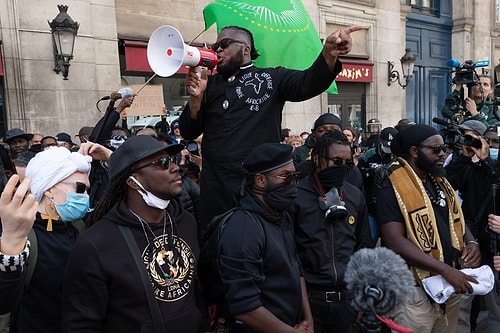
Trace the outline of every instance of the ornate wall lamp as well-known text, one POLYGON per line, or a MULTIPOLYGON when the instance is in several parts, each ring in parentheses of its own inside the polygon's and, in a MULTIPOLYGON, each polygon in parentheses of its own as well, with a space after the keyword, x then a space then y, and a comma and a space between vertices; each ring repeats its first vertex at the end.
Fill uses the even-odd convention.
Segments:
POLYGON ((70 61, 73 57, 73 53, 74 45, 77 33, 79 27, 79 23, 75 21, 67 14, 68 6, 64 5, 58 5, 59 13, 49 24, 52 33, 55 65, 54 70, 58 74, 62 72, 64 80, 67 80, 70 65, 70 61))
POLYGON ((412 76, 413 71, 416 60, 416 56, 411 53, 411 49, 407 48, 406 47, 404 56, 400 60, 402 69, 403 77, 405 81, 403 84, 401 83, 400 76, 399 72, 397 70, 393 70, 395 65, 393 61, 388 61, 388 81, 387 83, 389 87, 392 83, 397 81, 400 86, 404 89, 408 84, 412 76))

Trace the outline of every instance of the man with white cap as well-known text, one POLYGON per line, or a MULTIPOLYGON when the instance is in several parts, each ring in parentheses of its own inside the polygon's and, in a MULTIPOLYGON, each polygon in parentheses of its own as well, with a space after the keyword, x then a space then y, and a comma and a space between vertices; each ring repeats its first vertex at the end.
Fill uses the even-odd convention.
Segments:
POLYGON ((63 275, 69 253, 72 249, 79 230, 75 227, 74 222, 84 217, 89 207, 88 189, 89 185, 88 175, 91 158, 78 153, 72 153, 65 148, 56 147, 37 154, 27 165, 25 178, 18 186, 19 176, 13 174, 0 198, 0 216, 2 224, 2 235, 0 242, 0 313, 12 312, 11 332, 61 332, 61 295, 63 275), (35 236, 27 237, 32 229, 35 236), (33 272, 31 265, 36 267, 33 272), (36 259, 29 258, 30 254, 36 259), (36 250, 33 244, 37 243, 36 250))

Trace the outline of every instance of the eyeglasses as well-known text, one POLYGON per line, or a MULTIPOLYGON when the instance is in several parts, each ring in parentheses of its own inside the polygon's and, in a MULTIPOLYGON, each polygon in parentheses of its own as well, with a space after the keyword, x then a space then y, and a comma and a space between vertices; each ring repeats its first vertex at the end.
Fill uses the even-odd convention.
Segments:
POLYGON ((325 156, 321 156, 325 159, 332 162, 335 166, 346 165, 349 167, 353 167, 354 165, 354 164, 353 160, 344 160, 340 158, 332 158, 325 156))
POLYGON ((424 148, 428 148, 433 149, 433 150, 435 154, 439 154, 441 152, 446 152, 448 148, 448 146, 447 144, 444 144, 440 145, 431 146, 427 145, 421 145, 418 147, 424 148))
POLYGON ((176 156, 166 156, 159 158, 159 159, 146 164, 137 168, 132 171, 133 172, 137 171, 150 165, 161 164, 161 165, 165 171, 166 170, 169 169, 170 165, 170 163, 172 163, 176 164, 176 156))
POLYGON ((248 45, 244 42, 240 41, 229 38, 225 38, 220 41, 213 44, 212 44, 211 48, 213 51, 217 51, 219 48, 220 47, 221 49, 225 49, 231 45, 233 43, 237 43, 245 45, 248 45))
POLYGON ((85 183, 77 181, 74 182, 70 181, 61 181, 61 183, 71 185, 75 185, 76 187, 76 193, 80 193, 81 194, 86 193, 90 193, 90 187, 85 184, 85 183))
POLYGON ((296 182, 300 177, 301 172, 292 172, 294 173, 289 173, 285 175, 273 175, 273 176, 283 180, 285 184, 291 184, 292 182, 296 182))
POLYGON ((111 135, 111 139, 118 140, 127 140, 128 138, 129 137, 122 135, 116 134, 112 136, 111 135))

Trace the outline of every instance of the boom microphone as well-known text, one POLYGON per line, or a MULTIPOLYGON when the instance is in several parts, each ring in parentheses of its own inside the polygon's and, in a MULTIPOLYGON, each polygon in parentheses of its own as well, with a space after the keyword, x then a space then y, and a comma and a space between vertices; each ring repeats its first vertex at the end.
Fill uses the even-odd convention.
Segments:
POLYGON ((431 120, 435 123, 439 125, 447 126, 448 124, 448 122, 442 119, 434 117, 434 118, 431 120))
POLYGON ((381 332, 382 321, 394 330, 401 332, 408 332, 408 329, 394 324, 391 320, 383 319, 382 316, 388 316, 395 310, 401 306, 405 299, 410 293, 415 282, 414 278, 406 263, 398 254, 387 248, 382 247, 378 247, 373 249, 361 249, 352 256, 347 266, 345 274, 345 281, 347 285, 347 289, 351 291, 354 297, 352 304, 355 309, 360 312, 359 324, 364 328, 366 332, 381 332))
POLYGON ((122 88, 119 90, 111 93, 110 95, 102 97, 101 100, 106 100, 113 99, 117 100, 118 99, 124 99, 132 96, 133 95, 133 91, 131 88, 125 87, 127 88, 122 88))

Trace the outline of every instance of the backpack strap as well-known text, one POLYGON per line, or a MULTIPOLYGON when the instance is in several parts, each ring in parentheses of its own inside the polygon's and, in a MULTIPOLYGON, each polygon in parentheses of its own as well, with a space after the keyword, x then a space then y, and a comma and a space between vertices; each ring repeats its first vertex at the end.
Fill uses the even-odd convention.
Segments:
POLYGON ((27 289, 29 285, 34 272, 37 261, 38 251, 38 246, 36 234, 33 228, 31 228, 29 232, 27 237, 31 244, 30 254, 28 258, 27 265, 27 270, 25 282, 25 289, 27 289))
POLYGON ((133 258, 137 268, 140 273, 141 277, 144 287, 150 311, 152 318, 154 328, 154 332, 159 333, 164 333, 166 332, 161 314, 161 312, 157 302, 154 296, 154 292, 151 285, 151 281, 145 268, 144 264, 141 259, 141 254, 138 246, 129 228, 122 225, 117 225, 122 235, 128 246, 133 258))

